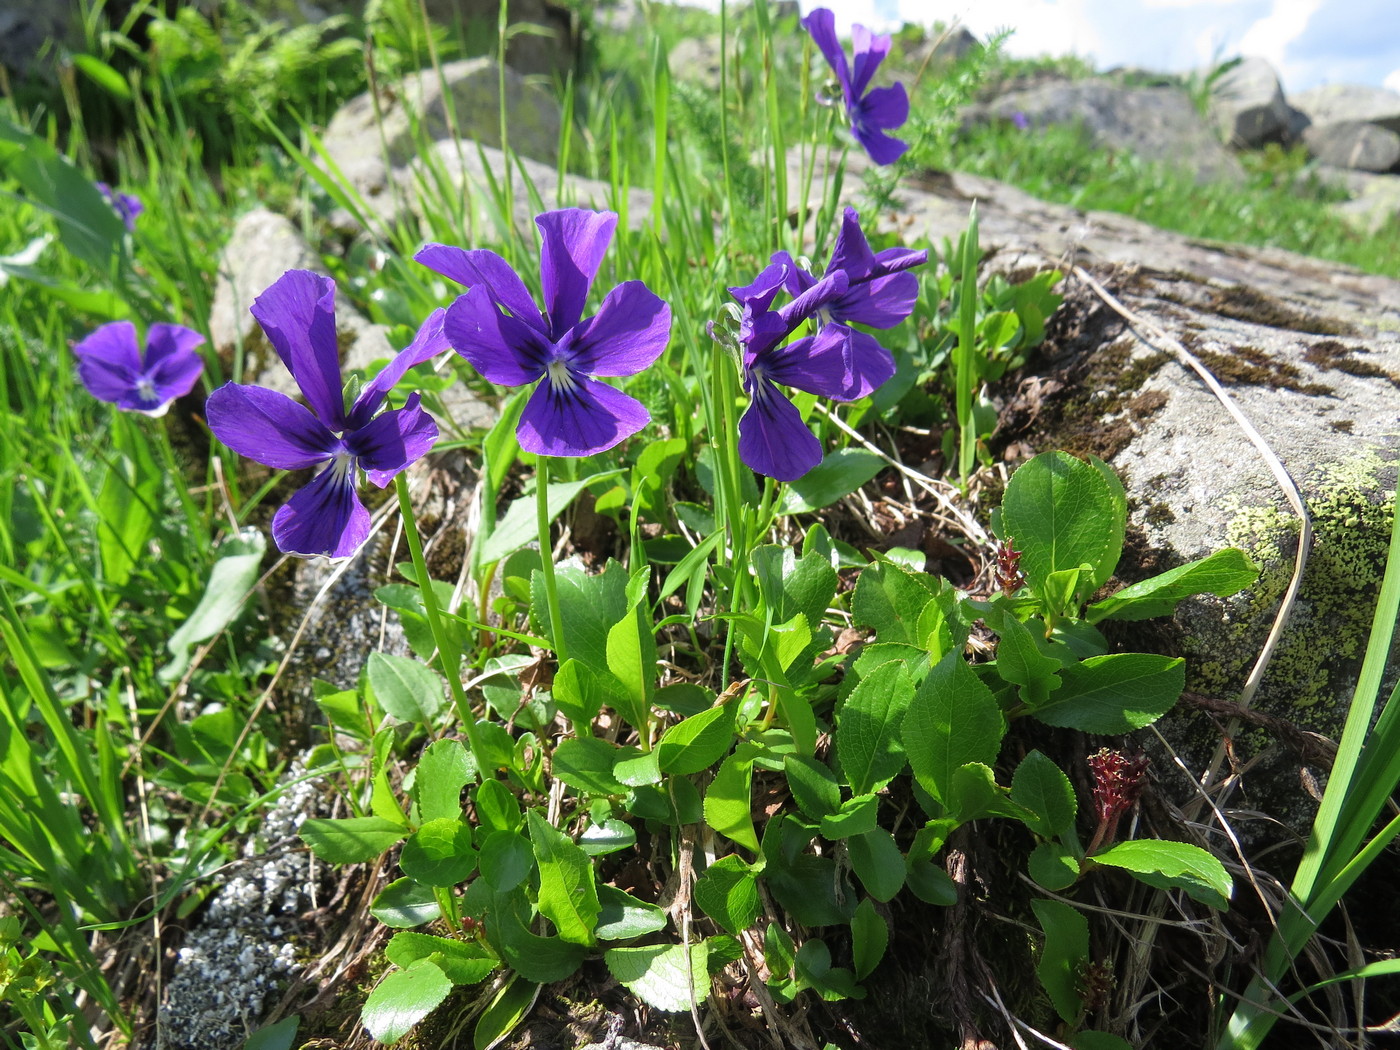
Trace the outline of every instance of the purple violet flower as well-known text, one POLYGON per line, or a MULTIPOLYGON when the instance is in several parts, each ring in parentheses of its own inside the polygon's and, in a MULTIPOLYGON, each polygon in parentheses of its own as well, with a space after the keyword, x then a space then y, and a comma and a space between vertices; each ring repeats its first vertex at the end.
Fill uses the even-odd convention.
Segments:
POLYGON ((128 194, 115 190, 108 184, 104 182, 97 182, 96 187, 108 204, 112 206, 125 225, 128 232, 134 232, 136 219, 144 210, 144 206, 136 196, 128 194))
POLYGON ((876 35, 860 24, 852 26, 853 58, 850 67, 836 34, 834 14, 826 8, 817 8, 801 21, 829 63, 840 85, 852 133, 877 165, 888 165, 897 160, 908 148, 906 143, 885 133, 904 124, 909 116, 909 101, 904 87, 901 83, 867 90, 874 73, 889 52, 891 39, 889 35, 876 35))
POLYGON ((777 388, 780 384, 842 402, 865 396, 894 372, 892 359, 887 373, 880 377, 878 364, 853 370, 848 357, 848 329, 838 324, 825 325, 816 333, 783 345, 783 341, 827 303, 834 301, 849 290, 845 272, 830 273, 788 304, 775 311, 768 308, 786 278, 786 264, 774 262, 749 287, 729 289, 744 305, 739 331, 744 389, 750 395, 750 405, 740 420, 738 450, 742 461, 756 472, 785 482, 798 479, 822 461, 821 443, 814 437, 789 399, 777 388))
POLYGON ((275 513, 272 524, 273 538, 282 552, 311 556, 343 557, 354 553, 369 535, 370 516, 356 492, 360 470, 378 487, 386 487, 396 474, 427 453, 439 436, 435 422, 421 407, 418 393, 411 394, 403 408, 377 413, 392 388, 408 369, 449 348, 442 331, 444 310, 434 311, 412 340, 360 393, 347 412, 342 387, 334 312, 335 282, 311 271, 290 270, 256 298, 251 310, 302 392, 309 408, 278 392, 257 386, 227 383, 208 397, 206 415, 211 432, 238 454, 277 469, 292 470, 320 466, 324 468, 275 513))
POLYGON ((188 393, 199 379, 205 363, 195 349, 205 341, 201 334, 183 326, 163 323, 154 324, 148 329, 144 355, 139 349, 134 325, 126 320, 102 325, 74 347, 80 381, 95 398, 115 404, 122 410, 139 412, 154 417, 164 416, 175 399, 188 393))
POLYGON ((647 425, 651 416, 640 402, 596 378, 634 375, 651 365, 667 347, 671 324, 671 308, 639 281, 627 281, 610 291, 592 317, 582 318, 585 301, 617 224, 617 214, 573 208, 544 213, 534 219, 542 235, 541 272, 545 309, 541 312, 518 274, 497 253, 430 243, 417 253, 415 260, 470 289, 448 308, 444 328, 448 342, 490 382, 510 388, 540 381, 524 408, 517 431, 522 449, 538 455, 582 457, 609 449, 647 425))

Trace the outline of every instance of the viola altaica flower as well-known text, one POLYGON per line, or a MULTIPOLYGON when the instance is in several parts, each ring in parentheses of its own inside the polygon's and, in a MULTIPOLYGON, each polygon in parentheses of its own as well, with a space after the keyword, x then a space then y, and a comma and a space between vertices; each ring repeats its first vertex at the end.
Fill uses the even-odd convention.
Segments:
POLYGON ((138 197, 115 190, 108 184, 104 182, 97 182, 96 187, 108 204, 112 206, 125 225, 128 232, 134 232, 136 219, 145 209, 138 197))
POLYGON ((876 35, 860 24, 852 26, 853 60, 849 66, 836 34, 834 16, 830 9, 818 8, 801 21, 832 68, 841 90, 852 133, 877 165, 888 165, 897 160, 908 148, 906 143, 885 133, 903 125, 909 116, 909 101, 902 83, 867 90, 877 68, 890 51, 891 38, 887 35, 876 35))
POLYGON ((121 410, 138 412, 154 417, 164 416, 175 399, 189 393, 202 373, 204 362, 195 349, 205 341, 201 334, 183 326, 163 323, 154 324, 148 329, 144 354, 139 350, 134 324, 121 320, 101 326, 74 347, 80 381, 95 398, 115 404, 121 410))
POLYGON ((741 461, 757 472, 784 482, 798 479, 822 460, 822 449, 779 384, 840 401, 850 401, 867 394, 893 373, 893 361, 882 376, 878 362, 853 372, 847 355, 849 330, 840 325, 829 325, 783 346, 783 342, 822 307, 848 292, 848 278, 840 271, 826 276, 801 295, 775 312, 768 307, 784 282, 787 266, 774 262, 751 286, 729 290, 744 304, 739 330, 744 388, 752 401, 740 421, 738 449, 741 461))
POLYGON ((335 281, 307 270, 289 270, 255 300, 251 310, 304 395, 308 408, 283 394, 259 386, 226 383, 207 400, 206 415, 211 431, 238 454, 277 469, 292 470, 321 466, 322 470, 275 513, 272 524, 273 539, 284 553, 345 557, 355 552, 369 535, 370 515, 357 494, 360 471, 382 489, 401 471, 428 452, 439 436, 435 422, 421 407, 418 393, 411 394, 403 408, 377 414, 389 392, 407 370, 449 348, 442 332, 444 310, 435 311, 419 330, 413 341, 365 386, 347 412, 342 388, 334 311, 335 281))
POLYGON ((643 428, 651 419, 643 404, 598 379, 634 375, 652 364, 666 348, 671 326, 671 308, 639 281, 628 281, 611 290, 593 316, 582 318, 585 301, 618 222, 616 213, 566 209, 541 214, 534 220, 542 235, 541 274, 545 308, 541 312, 518 274, 497 253, 430 243, 417 253, 415 260, 470 289, 448 308, 444 328, 448 342, 490 382, 509 388, 539 382, 524 408, 517 432, 522 449, 538 455, 580 457, 607 450, 643 428))

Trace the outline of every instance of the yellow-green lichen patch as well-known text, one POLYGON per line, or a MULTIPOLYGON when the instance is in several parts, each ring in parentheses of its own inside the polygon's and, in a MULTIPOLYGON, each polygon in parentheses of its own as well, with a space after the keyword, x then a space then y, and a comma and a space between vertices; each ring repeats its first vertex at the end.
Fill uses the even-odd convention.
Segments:
MULTIPOLYGON (((1363 653, 1385 564, 1394 509, 1393 474, 1378 454, 1370 453, 1343 465, 1319 469, 1304 483, 1315 536, 1296 607, 1264 680, 1259 700, 1278 713, 1323 732, 1335 732, 1343 717, 1332 706, 1345 702, 1357 661, 1363 653)), ((1208 695, 1229 696, 1240 689, 1291 579, 1300 526, 1292 512, 1269 506, 1240 506, 1229 528, 1228 542, 1245 550, 1263 569, 1257 583, 1235 599, 1224 638, 1201 647, 1192 663, 1197 688, 1208 695)))

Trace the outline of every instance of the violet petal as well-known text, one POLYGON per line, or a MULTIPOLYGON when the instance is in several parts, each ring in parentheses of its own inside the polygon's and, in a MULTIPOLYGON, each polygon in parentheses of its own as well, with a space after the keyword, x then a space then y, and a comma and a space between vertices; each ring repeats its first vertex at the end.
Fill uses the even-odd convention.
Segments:
POLYGON ((927 263, 928 251, 911 249, 900 247, 893 247, 882 250, 875 255, 875 265, 877 274, 884 275, 903 271, 927 263))
POLYGON ((420 327, 410 345, 398 353, 361 392, 349 413, 348 422, 351 429, 365 426, 383 403, 388 393, 399 381, 409 368, 416 366, 449 349, 450 345, 443 329, 446 310, 439 308, 432 313, 420 327))
POLYGON ((285 395, 261 387, 227 383, 210 395, 206 402, 206 419, 211 430, 219 440, 240 455, 278 469, 299 469, 312 466, 334 455, 341 445, 329 428, 308 409, 285 395))
POLYGON ((420 394, 411 395, 403 408, 382 413, 365 426, 346 436, 346 446, 356 458, 372 483, 381 488, 385 487, 395 475, 427 453, 436 441, 439 433, 434 419, 420 407, 420 394))
POLYGON ((193 356, 196 348, 205 342, 204 336, 198 332, 181 325, 165 323, 157 323, 150 326, 147 333, 144 360, 145 370, 149 373, 156 364, 172 356, 193 356))
POLYGON ((664 351, 669 339, 672 319, 670 307, 640 281, 629 281, 619 285, 609 292, 595 315, 579 324, 560 345, 560 353, 565 355, 571 367, 587 375, 613 377, 633 375, 652 365, 664 351))
POLYGON ((907 151, 908 145, 902 140, 886 134, 880 131, 853 125, 853 134, 862 145, 874 163, 881 166, 892 164, 896 161, 907 151))
POLYGON ((826 275, 807 290, 777 311, 791 329, 812 316, 824 306, 846 293, 850 282, 846 273, 839 270, 826 275))
POLYGON ((544 335, 519 319, 502 313, 484 285, 476 285, 447 308, 443 330, 450 345, 465 358, 490 382, 509 387, 524 385, 539 379, 553 355, 553 348, 544 335))
POLYGON ((848 377, 848 387, 840 394, 830 396, 837 400, 855 400, 870 394, 893 376, 896 368, 893 355, 872 336, 839 324, 832 324, 824 329, 822 335, 837 338, 848 377))
POLYGON ((204 362, 200 356, 192 352, 164 357, 153 366, 148 363, 146 374, 161 401, 167 403, 190 392, 203 372, 204 362))
POLYGON ((760 380, 751 385, 752 402, 740 420, 738 449, 741 460, 756 472, 783 482, 797 480, 822 461, 821 445, 804 424, 798 411, 772 384, 760 380))
POLYGON ((796 295, 789 283, 791 279, 791 271, 797 267, 787 252, 779 252, 774 254, 770 263, 750 285, 727 288, 731 296, 741 304, 751 305, 760 310, 767 310, 779 291, 786 287, 790 293, 796 295))
POLYGON ((877 328, 890 328, 910 317, 918 297, 918 280, 912 273, 901 272, 875 278, 854 287, 841 299, 837 310, 833 310, 833 317, 840 321, 861 323, 877 328))
POLYGON ((425 246, 414 256, 415 260, 442 275, 467 287, 484 286, 492 298, 529 326, 542 332, 547 331, 540 310, 520 277, 501 256, 494 252, 482 249, 468 250, 457 247, 434 243, 425 246))
POLYGON ((343 430, 345 426, 343 386, 340 374, 338 344, 334 312, 335 284, 330 278, 305 270, 289 270, 256 298, 251 310, 316 414, 332 430, 343 430))
POLYGON ((538 455, 573 457, 587 456, 611 448, 647 425, 651 416, 640 402, 603 382, 570 372, 566 382, 542 381, 525 405, 517 432, 522 449, 538 455))
POLYGON ((551 338, 556 342, 580 321, 589 290, 613 235, 618 219, 617 213, 592 211, 576 208, 568 208, 541 214, 534 219, 542 235, 541 270, 545 311, 551 338))
POLYGON ((852 283, 870 273, 875 264, 875 257, 859 224, 859 217, 854 208, 847 207, 844 212, 842 222, 827 270, 828 274, 839 269, 846 272, 852 283))
POLYGON ((900 127, 907 121, 909 114, 909 100, 903 84, 897 83, 890 86, 872 89, 861 101, 859 108, 859 123, 866 129, 894 129, 900 127))
POLYGON ((891 36, 875 34, 865 26, 857 24, 852 26, 852 38, 853 60, 851 72, 851 85, 853 94, 858 97, 864 95, 872 77, 889 52, 891 44, 891 36))
POLYGON ((130 393, 141 374, 142 368, 134 325, 122 320, 101 326, 73 347, 78 361, 78 375, 85 388, 97 399, 116 403, 130 393))
POLYGON ((273 539, 282 552, 311 556, 321 555, 337 558, 353 554, 369 536, 371 517, 356 493, 353 462, 347 456, 332 463, 292 497, 274 516, 272 526, 273 539))
POLYGON ((766 355, 753 370, 763 379, 829 398, 848 401, 847 392, 853 387, 845 338, 841 333, 849 330, 836 325, 827 325, 816 335, 799 339, 766 355))
POLYGON ((828 62, 848 99, 850 98, 851 80, 845 55, 835 31, 834 13, 825 8, 817 8, 801 21, 828 62))

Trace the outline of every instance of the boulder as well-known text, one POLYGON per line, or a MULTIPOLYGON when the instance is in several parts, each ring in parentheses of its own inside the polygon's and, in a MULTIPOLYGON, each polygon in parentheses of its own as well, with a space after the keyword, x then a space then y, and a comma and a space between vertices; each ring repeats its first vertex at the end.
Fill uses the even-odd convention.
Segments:
MULTIPOLYGON (((332 119, 322 139, 329 173, 353 190, 368 213, 360 217, 338 212, 332 222, 345 229, 357 229, 362 220, 391 223, 409 212, 419 189, 411 175, 422 154, 436 154, 438 144, 446 144, 448 153, 475 153, 478 147, 500 147, 500 66, 493 59, 479 58, 446 64, 440 78, 434 69, 423 70, 390 87, 381 87, 378 97, 368 92, 346 103, 332 119)), ((511 150, 522 158, 542 161, 553 182, 562 118, 559 103, 549 91, 533 84, 506 67, 506 122, 511 150)), ((498 177, 505 171, 503 163, 495 167, 498 177)))
POLYGON ((936 30, 908 50, 901 60, 901 65, 907 68, 918 69, 926 65, 934 70, 945 68, 955 63, 982 45, 975 35, 959 22, 940 31, 936 30))
POLYGON ((1365 175, 1366 182, 1353 199, 1333 205, 1333 210, 1346 221, 1367 236, 1374 236, 1385 228, 1400 223, 1400 175, 1365 175))
POLYGON ((1269 143, 1287 141, 1294 115, 1284 96, 1278 75, 1264 58, 1247 57, 1220 76, 1213 86, 1209 103, 1209 112, 1225 142, 1233 146, 1243 148, 1259 148, 1269 143))
POLYGON ((1293 107, 1305 114, 1313 123, 1323 124, 1347 121, 1359 121, 1374 124, 1400 134, 1400 93, 1383 88, 1359 85, 1331 84, 1311 89, 1291 97, 1290 101, 1293 107))
POLYGON ((1200 181, 1243 180, 1243 170, 1196 111, 1186 94, 1178 89, 1121 87, 1101 80, 1059 81, 1003 94, 990 103, 967 111, 964 120, 1011 120, 1020 112, 1031 128, 1055 124, 1081 125, 1098 147, 1130 151, 1144 159, 1193 170, 1200 181))
POLYGON ((1312 156, 1324 164, 1370 172, 1388 172, 1400 166, 1400 134, 1374 124, 1360 121, 1345 121, 1330 123, 1314 123, 1303 132, 1302 139, 1312 156))
POLYGON ((34 70, 35 61, 47 43, 69 39, 77 23, 72 5, 52 0, 0 0, 0 66, 20 76, 25 76, 34 70))
MULTIPOLYGON (((221 259, 210 316, 210 331, 214 350, 227 362, 241 351, 244 363, 242 379, 298 398, 298 388, 249 311, 254 299, 289 269, 309 269, 326 273, 319 257, 286 217, 260 208, 243 215, 235 225, 221 259)), ((372 324, 352 306, 343 289, 337 289, 336 309, 337 334, 342 354, 342 368, 363 368, 394 353, 383 327, 372 324)))

